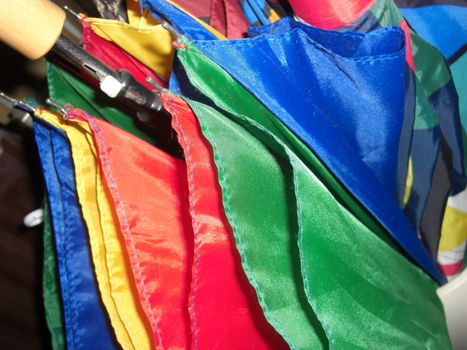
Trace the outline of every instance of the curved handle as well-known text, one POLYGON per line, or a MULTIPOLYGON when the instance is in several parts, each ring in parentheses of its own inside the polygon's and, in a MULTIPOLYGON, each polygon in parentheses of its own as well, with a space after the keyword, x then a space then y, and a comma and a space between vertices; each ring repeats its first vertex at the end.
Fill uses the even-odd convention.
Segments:
POLYGON ((0 0, 0 39, 10 46, 30 59, 36 59, 41 57, 48 53, 55 43, 61 34, 66 16, 64 11, 59 7, 50 1, 46 0, 0 0))

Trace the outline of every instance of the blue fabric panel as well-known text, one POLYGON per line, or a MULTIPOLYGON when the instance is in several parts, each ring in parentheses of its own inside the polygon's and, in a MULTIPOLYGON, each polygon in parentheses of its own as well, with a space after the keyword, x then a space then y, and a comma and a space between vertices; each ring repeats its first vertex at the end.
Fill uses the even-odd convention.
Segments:
POLYGON ((429 101, 436 115, 439 116, 439 125, 442 133, 451 151, 451 160, 454 171, 452 194, 456 194, 464 189, 466 185, 466 181, 464 165, 464 156, 462 128, 461 121, 458 108, 452 108, 459 105, 458 97, 452 78, 448 83, 436 91, 429 97, 429 101))
POLYGON ((191 39, 206 40, 217 39, 215 35, 213 34, 194 19, 165 0, 142 0, 141 3, 143 7, 148 9, 154 16, 165 20, 171 24, 179 33, 185 35, 191 39))
POLYGON ((101 302, 96 280, 93 269, 85 226, 81 213, 75 186, 74 170, 68 140, 63 132, 44 122, 34 122, 35 138, 38 148, 46 186, 50 207, 57 254, 60 284, 64 309, 67 348, 71 350, 80 349, 87 350, 116 349, 112 330, 106 316, 105 310, 101 302))
POLYGON ((467 7, 448 5, 432 5, 413 8, 404 8, 400 10, 409 23, 422 38, 440 50, 447 59, 451 57, 458 50, 467 43, 467 7))
POLYGON ((221 41, 194 41, 195 45, 210 58, 222 67, 253 94, 314 151, 331 170, 382 224, 414 259, 440 282, 445 280, 435 263, 422 244, 394 198, 397 197, 396 185, 399 145, 404 109, 404 79, 405 65, 404 34, 399 28, 389 27, 366 34, 330 32, 307 26, 306 31, 294 23, 294 30, 275 35, 261 35, 252 39, 221 41), (325 45, 333 41, 332 49, 325 45))

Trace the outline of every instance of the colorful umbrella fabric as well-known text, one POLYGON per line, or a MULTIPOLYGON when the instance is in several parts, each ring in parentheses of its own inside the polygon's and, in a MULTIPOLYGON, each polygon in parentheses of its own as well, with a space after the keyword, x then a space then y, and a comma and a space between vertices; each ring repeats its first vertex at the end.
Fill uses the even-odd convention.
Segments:
MULTIPOLYGON (((422 246, 407 219, 399 209, 394 199, 395 194, 389 194, 361 158, 355 158, 343 149, 352 149, 352 142, 346 146, 345 130, 336 119, 332 120, 329 114, 324 114, 321 109, 315 106, 313 95, 306 95, 302 86, 309 86, 311 82, 301 82, 294 80, 295 84, 290 84, 287 89, 283 85, 291 79, 302 79, 315 75, 302 72, 302 75, 289 73, 284 66, 276 65, 278 71, 272 76, 268 70, 256 70, 254 74, 245 74, 246 69, 256 69, 258 62, 267 57, 272 61, 281 62, 271 51, 276 43, 278 52, 285 55, 289 52, 297 52, 293 49, 279 50, 279 45, 272 35, 254 39, 255 46, 242 44, 242 42, 196 42, 194 43, 216 60, 222 61, 222 66, 267 106, 274 111, 276 116, 314 150, 321 159, 346 186, 376 217, 392 235, 401 235, 395 239, 413 254, 419 255, 415 259, 442 282, 442 278, 433 261, 422 246), (314 123, 307 115, 307 109, 294 109, 297 103, 279 104, 284 99, 288 100, 287 94, 301 96, 305 103, 309 103, 309 109, 321 123, 314 123), (268 90, 256 88, 258 81, 264 86, 268 86, 268 90), (336 141, 331 141, 330 135, 336 135, 336 141), (341 151, 337 151, 337 147, 342 147, 341 151), (336 132, 336 124, 340 130, 336 132), (398 214, 398 220, 393 216, 398 214), (272 95, 276 94, 274 101, 272 95), (284 69, 281 74, 279 69, 284 69), (370 186, 374 189, 369 191, 370 186)), ((202 62, 205 58, 196 55, 197 50, 192 49, 193 45, 186 43, 187 49, 180 48, 180 58, 181 52, 202 62)), ((303 41, 308 39, 296 30, 287 35, 278 37, 283 39, 285 47, 290 44, 289 35, 303 41)), ((216 83, 205 74, 199 73, 197 80, 191 78, 193 85, 202 80, 209 80, 209 85, 216 83)), ((403 79, 403 50, 394 48, 398 54, 401 73, 400 79, 403 79)), ((306 67, 305 63, 308 58, 304 52, 302 64, 293 65, 294 69, 306 67)), ((310 45, 310 50, 307 54, 320 56, 321 52, 315 51, 317 47, 310 45)), ((398 110, 394 105, 396 115, 403 108, 402 100, 398 110)), ((399 35, 392 31, 380 35, 399 35)), ((299 59, 295 56, 286 58, 292 61, 299 59)), ((357 118, 354 125, 363 126, 367 124, 358 123, 357 118)), ((330 62, 334 62, 335 57, 331 55, 330 62)), ((388 117, 390 125, 395 121, 388 117)), ((322 52, 324 60, 328 53, 322 52)), ((397 54, 389 57, 396 60, 397 54)), ((375 64, 384 64, 377 59, 375 64)), ((196 68, 189 71, 196 73, 196 68)), ((349 73, 357 66, 353 66, 349 73)), ((355 113, 355 118, 360 116, 355 113)))
POLYGON ((92 136, 87 123, 81 122, 76 127, 59 116, 50 114, 43 117, 46 121, 65 132, 70 143, 76 177, 76 188, 84 219, 86 223, 88 232, 93 264, 102 300, 117 338, 123 349, 152 349, 152 338, 150 328, 143 313, 140 309, 137 292, 131 287, 134 283, 124 246, 118 230, 110 202, 97 167, 96 152, 92 136))
MULTIPOLYGON (((467 118, 467 78, 466 73, 467 57, 465 50, 467 43, 467 7, 462 1, 422 1, 410 2, 398 0, 396 3, 412 28, 414 28, 421 37, 440 50, 449 65, 455 86, 459 96, 459 106, 464 144, 464 164, 467 163, 465 159, 467 146, 466 142, 467 118)), ((454 277, 462 270, 465 248, 466 232, 465 225, 467 218, 465 190, 448 200, 444 217, 439 248, 438 262, 443 272, 450 278, 454 277)))
MULTIPOLYGON (((35 136, 45 177, 46 186, 49 199, 57 254, 60 279, 60 286, 64 308, 67 348, 72 349, 112 349, 116 348, 114 337, 110 326, 107 322, 105 311, 100 299, 96 280, 93 272, 91 256, 87 242, 85 225, 82 220, 76 192, 75 177, 68 143, 64 134, 45 122, 41 121, 34 124, 35 136)), ((39 115, 48 111, 39 111, 39 115)))
MULTIPOLYGON (((105 2, 110 20, 81 16, 84 50, 115 71, 125 70, 160 98, 164 110, 143 123, 136 120, 137 112, 97 92, 98 84, 66 69, 71 65, 47 64, 50 97, 63 107, 60 114, 38 107, 35 113, 34 131, 47 190, 44 269, 45 306, 54 349, 293 349, 408 348, 447 349, 451 346, 442 304, 436 291, 453 269, 457 271, 465 246, 463 213, 467 212, 462 128, 453 81, 440 53, 417 35, 391 0, 325 0, 316 2, 290 1, 298 17, 284 17, 289 10, 283 1, 270 0, 141 0, 127 0, 126 12, 122 1, 105 2), (440 249, 452 255, 440 255, 442 273, 436 263, 440 229, 458 233, 441 242, 440 249), (451 209, 443 215, 446 200, 451 209)), ((461 49, 460 40, 444 46, 435 33, 431 40, 452 56, 461 49)), ((418 25, 434 14, 412 15, 418 25)))
POLYGON ((187 168, 190 196, 190 210, 194 232, 194 257, 189 309, 192 323, 192 348, 209 349, 216 347, 226 348, 287 349, 286 344, 267 322, 257 301, 255 292, 244 274, 240 270, 240 255, 236 252, 233 234, 222 207, 221 191, 217 182, 217 174, 209 143, 203 137, 196 117, 183 99, 169 94, 162 95, 165 106, 172 116, 173 126, 177 132, 180 143, 184 149, 187 168), (219 290, 226 290, 220 294, 219 290))
MULTIPOLYGON (((465 170, 463 146, 466 141, 460 121, 457 96, 451 76, 441 53, 431 46, 411 29, 392 0, 361 1, 355 2, 355 6, 348 6, 347 1, 341 0, 322 1, 319 6, 308 6, 302 0, 291 0, 291 4, 298 16, 304 19, 309 23, 319 27, 366 32, 389 25, 399 25, 406 32, 407 46, 407 62, 415 76, 415 119, 411 144, 411 158, 409 166, 411 173, 408 178, 406 194, 403 203, 406 212, 435 258, 437 254, 440 234, 438 225, 431 225, 431 217, 442 217, 442 211, 429 212, 426 208, 431 209, 438 207, 428 202, 429 199, 446 197, 432 196, 430 192, 438 193, 442 190, 433 186, 433 172, 437 164, 440 153, 445 153, 443 157, 450 177, 442 182, 438 181, 438 186, 451 188, 453 195, 465 189, 465 170), (326 11, 328 17, 320 18, 321 11, 326 11), (442 149, 445 143, 451 156, 442 149)), ((409 89, 406 99, 411 99, 409 89)), ((440 28, 438 22, 436 32, 440 28)))
MULTIPOLYGON (((188 101, 199 119, 203 133, 213 146, 213 150, 219 173, 218 178, 223 191, 224 206, 235 235, 244 268, 257 291, 260 302, 267 302, 265 293, 273 291, 278 292, 264 276, 281 276, 282 282, 290 272, 279 254, 285 250, 283 245, 286 241, 297 242, 299 250, 294 261, 299 262, 305 291, 309 303, 323 327, 331 347, 344 348, 372 343, 379 344, 432 344, 433 348, 449 346, 449 340, 442 319, 442 308, 436 294, 436 284, 425 274, 369 231, 334 200, 333 196, 290 150, 272 135, 246 117, 237 115, 231 117, 244 127, 224 117, 214 109, 192 101, 188 101), (265 134, 276 143, 275 149, 270 149, 250 135, 252 131, 265 134), (287 207, 278 210, 284 201, 277 197, 282 193, 290 199, 284 199, 288 206, 298 208, 298 217, 288 217, 287 207), (281 191, 270 193, 270 184, 281 191), (362 329, 361 324, 372 324, 370 328, 362 329), (427 298, 420 301, 421 290, 427 298), (326 205, 319 208, 313 201, 326 205), (250 195, 253 191, 258 195, 256 199, 250 195), (233 139, 239 146, 233 149, 233 139), (372 272, 384 270, 381 275, 372 272), (263 155, 258 163, 258 153, 263 155), (262 219, 269 223, 266 228, 262 219), (331 290, 334 297, 328 297, 331 290), (346 251, 345 258, 340 252, 346 251)), ((297 310, 288 315, 285 307, 267 309, 263 307, 266 315, 288 342, 291 348, 311 348, 318 346, 304 329, 293 337, 286 333, 288 325, 300 326, 296 321, 297 310)), ((291 306, 291 293, 286 297, 279 298, 281 303, 291 306)))
POLYGON ((52 346, 54 350, 65 350, 65 330, 63 322, 63 311, 60 296, 59 283, 57 273, 57 264, 50 218, 50 214, 47 203, 47 200, 44 205, 44 231, 43 229, 44 249, 43 282, 42 286, 44 298, 44 306, 47 324, 51 335, 52 346))

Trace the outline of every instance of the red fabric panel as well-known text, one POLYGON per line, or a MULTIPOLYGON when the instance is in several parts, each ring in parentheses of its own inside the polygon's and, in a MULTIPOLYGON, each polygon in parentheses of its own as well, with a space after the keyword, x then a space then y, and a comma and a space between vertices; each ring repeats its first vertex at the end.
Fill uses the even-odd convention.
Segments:
POLYGON ((332 29, 344 26, 353 22, 358 18, 373 4, 374 0, 316 0, 312 1, 308 0, 288 0, 295 14, 307 23, 325 29, 332 29))
POLYGON ((413 54, 411 42, 410 30, 408 25, 405 19, 403 19, 400 24, 400 28, 404 31, 406 42, 406 61, 409 66, 411 70, 415 72, 415 67, 413 54))
POLYGON ((189 349, 190 339, 190 320, 187 304, 190 286, 193 245, 193 234, 189 212, 187 179, 185 163, 168 155, 155 147, 120 129, 98 118, 92 118, 79 109, 73 109, 68 115, 72 119, 79 119, 88 121, 92 131, 97 150, 97 155, 105 184, 113 203, 128 254, 141 304, 153 330, 156 349, 189 349))
POLYGON ((217 180, 217 173, 210 145, 202 134, 196 117, 183 99, 169 94, 161 94, 166 109, 172 116, 172 124, 178 135, 179 142, 185 151, 190 197, 190 208, 195 237, 194 256, 194 264, 192 270, 192 281, 189 305, 192 322, 192 349, 288 349, 287 345, 271 326, 267 323, 254 291, 242 269, 239 255, 236 249, 233 233, 225 215, 222 203, 221 190, 217 180))
POLYGON ((125 69, 131 72, 136 80, 152 90, 155 88, 144 80, 147 76, 151 77, 163 87, 168 87, 167 82, 164 81, 150 69, 127 53, 116 45, 100 37, 93 32, 90 25, 84 21, 80 21, 83 27, 82 41, 83 39, 83 48, 88 52, 106 63, 111 69, 125 69))

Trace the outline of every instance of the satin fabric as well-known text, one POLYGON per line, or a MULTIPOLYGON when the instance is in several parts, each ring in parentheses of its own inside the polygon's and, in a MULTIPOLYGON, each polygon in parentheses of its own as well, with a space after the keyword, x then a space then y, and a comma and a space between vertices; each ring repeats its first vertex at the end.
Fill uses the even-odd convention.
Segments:
POLYGON ((300 272, 299 257, 296 238, 297 223, 296 218, 296 207, 291 198, 293 194, 288 190, 293 186, 290 169, 283 159, 276 159, 274 154, 266 148, 254 137, 246 135, 242 127, 225 118, 221 119, 222 123, 218 121, 221 117, 211 108, 193 101, 187 100, 197 117, 204 135, 213 148, 214 158, 217 167, 219 184, 222 189, 222 196, 224 209, 233 231, 237 248, 241 257, 243 269, 254 287, 260 304, 267 320, 285 340, 291 349, 326 349, 327 339, 321 324, 307 301, 300 272), (230 152, 219 152, 218 147, 228 147, 230 152))
POLYGON ((221 190, 217 181, 217 173, 210 145, 202 135, 197 119, 185 101, 178 97, 166 93, 161 96, 166 109, 172 116, 172 125, 184 150, 186 162, 190 197, 190 210, 194 234, 194 260, 192 270, 192 279, 189 306, 192 327, 192 349, 287 349, 287 345, 267 322, 257 301, 255 292, 241 269, 240 257, 236 250, 232 230, 226 218, 222 204, 221 190))
POLYGON ((129 24, 113 20, 108 20, 97 18, 91 18, 85 17, 81 20, 86 24, 91 26, 93 31, 102 38, 124 48, 127 53, 144 64, 149 68, 156 72, 163 80, 167 81, 171 73, 173 56, 172 38, 169 32, 159 24, 148 23, 144 21, 138 21, 137 24, 129 24))
POLYGON ((97 167, 96 150, 88 124, 82 121, 70 122, 52 114, 42 116, 46 121, 65 132, 70 142, 76 178, 76 189, 81 207, 83 217, 87 225, 93 264, 101 296, 117 339, 123 349, 151 349, 153 342, 151 329, 144 313, 141 309, 133 278, 120 233, 117 228, 115 215, 102 181, 101 174, 97 167))
MULTIPOLYGON (((195 88, 206 96, 218 107, 232 114, 236 113, 247 116, 263 126, 289 146, 322 180, 340 201, 344 205, 369 228, 382 239, 386 240, 389 244, 393 243, 385 232, 353 196, 349 194, 339 181, 335 177, 322 163, 313 152, 252 95, 216 64, 196 49, 193 45, 189 45, 187 50, 179 50, 178 56, 184 67, 186 75, 195 88), (229 89, 224 89, 223 86, 229 86, 229 89)), ((182 92, 189 96, 193 96, 193 88, 190 87, 182 92)), ((264 138, 262 142, 269 143, 264 138)))
POLYGON ((92 132, 105 185, 109 192, 118 220, 118 226, 123 235, 138 293, 140 302, 152 328, 156 349, 188 348, 190 341, 190 321, 188 311, 188 298, 190 282, 190 270, 193 248, 193 234, 189 214, 185 164, 181 161, 171 157, 147 143, 101 120, 89 116, 81 110, 73 109, 66 116, 71 120, 80 120, 88 122, 92 132))
POLYGON ((165 0, 142 0, 141 5, 148 10, 157 18, 168 21, 177 31, 179 34, 186 35, 192 39, 227 39, 223 35, 205 23, 197 19, 175 4, 165 0))
POLYGON ((47 61, 47 78, 49 94, 50 98, 61 105, 70 104, 76 107, 83 108, 94 116, 108 120, 112 123, 146 141, 154 143, 155 141, 148 133, 142 130, 131 116, 114 107, 114 101, 104 95, 65 70, 47 61))
POLYGON ((341 27, 356 20, 373 4, 373 0, 324 0, 311 2, 304 0, 288 0, 296 16, 308 23, 311 23, 318 27, 329 30, 341 27))
POLYGON ((63 321, 63 313, 60 295, 58 278, 57 273, 57 265, 52 233, 50 214, 47 203, 46 201, 43 208, 44 212, 43 244, 44 248, 43 255, 44 255, 42 288, 43 292, 45 316, 48 328, 51 336, 52 348, 55 350, 65 350, 65 329, 63 321))
MULTIPOLYGON (((466 134, 467 116, 467 87, 465 75, 467 64, 467 57, 465 50, 467 39, 467 8, 463 2, 440 2, 434 1, 426 2, 408 3, 397 1, 403 15, 418 34, 426 41, 440 50, 449 65, 454 83, 459 96, 459 111, 462 125, 464 156, 464 168, 467 163, 467 138, 466 134)), ((458 210, 459 200, 448 200, 446 208, 441 233, 438 261, 444 273, 451 279, 461 272, 464 258, 463 249, 465 245, 465 224, 467 220, 467 215, 463 210, 458 210), (454 202, 456 206, 450 206, 454 202)))
MULTIPOLYGON (((67 349, 117 349, 111 328, 107 321, 104 308, 101 302, 95 277, 93 273, 92 262, 88 245, 84 223, 82 219, 76 192, 75 176, 68 142, 64 134, 42 120, 38 120, 34 125, 35 138, 38 147, 50 205, 58 263, 60 286, 64 311, 67 349)), ((42 110, 36 111, 38 116, 50 113, 42 110)))
MULTIPOLYGON (((403 121, 402 115, 404 82, 403 77, 403 53, 399 52, 402 46, 403 37, 399 34, 389 32, 383 33, 374 32, 366 36, 360 36, 353 34, 339 34, 322 30, 302 24, 290 18, 286 18, 271 25, 251 30, 256 35, 261 33, 282 34, 298 29, 307 35, 312 45, 320 45, 336 56, 319 60, 316 54, 310 54, 307 61, 320 60, 322 67, 314 69, 302 68, 303 72, 298 72, 297 68, 288 68, 287 72, 301 91, 301 106, 306 106, 313 102, 315 108, 334 116, 334 123, 338 125, 346 138, 353 144, 353 148, 385 187, 395 196, 400 191, 397 187, 397 172, 400 138, 403 121), (362 86, 375 90, 370 94, 361 93, 362 86), (332 69, 322 61, 328 60, 337 67, 332 69), (377 83, 378 80, 385 81, 392 87, 387 89, 386 83, 377 83), (389 54, 396 54, 397 58, 389 59, 389 54), (313 97, 305 96, 309 91, 313 91, 313 97), (382 69, 376 65, 384 65, 388 70, 382 69), (295 76, 307 77, 301 80, 295 76), (343 71, 341 77, 338 71, 343 71), (332 91, 329 97, 327 91, 332 91), (381 106, 386 110, 381 112, 381 106), (334 80, 328 77, 333 76, 334 80), (350 81, 346 82, 347 77, 350 81)), ((284 43, 288 50, 300 50, 300 44, 288 45, 284 43)), ((210 56, 220 64, 226 59, 215 54, 210 56)), ((279 102, 285 99, 280 91, 275 93, 279 102)), ((277 35, 274 40, 286 41, 277 35)), ((249 52, 245 52, 245 59, 249 59, 249 52)), ((284 110, 291 110, 290 106, 284 106, 284 110)), ((240 75, 231 69, 235 76, 240 75)), ((248 86, 252 87, 252 78, 248 86)), ((266 93, 257 92, 258 96, 266 93)), ((296 110, 293 115, 298 116, 296 110)), ((291 66, 301 63, 297 62, 291 66)))
MULTIPOLYGON (((231 223, 244 268, 256 289, 261 303, 264 290, 278 294, 283 292, 287 274, 283 260, 279 258, 284 251, 288 256, 294 248, 284 249, 283 240, 288 239, 298 245, 299 253, 291 258, 299 264, 308 301, 324 329, 331 348, 419 347, 420 343, 431 349, 448 348, 450 344, 441 303, 436 294, 436 284, 420 270, 372 233, 339 204, 325 187, 288 147, 262 127, 245 116, 230 115, 228 119, 212 108, 193 101, 188 101, 199 120, 202 131, 213 147, 226 214, 231 223), (269 140, 275 147, 269 149, 254 136, 260 134, 269 140), (289 221, 289 230, 278 229, 281 220, 289 221), (287 207, 295 209, 288 213, 287 207), (281 283, 277 289, 278 279, 281 283)), ((283 308, 268 310, 275 317, 283 316, 284 324, 274 324, 279 331, 292 324, 300 328, 296 313, 286 314, 283 308)), ((299 337, 291 338, 284 336, 291 348, 317 348, 319 344, 312 344, 303 329, 299 337)), ((281 299, 284 304, 293 297, 288 292, 281 299)))
MULTIPOLYGON (((352 153, 347 151, 353 147, 345 143, 345 137, 338 137, 339 131, 334 127, 335 123, 320 117, 320 111, 310 104, 310 108, 315 109, 315 118, 319 117, 320 123, 311 123, 311 119, 305 119, 302 126, 302 119, 295 119, 278 104, 278 100, 272 101, 271 96, 273 91, 288 95, 293 87, 290 83, 289 89, 282 88, 283 82, 291 78, 285 77, 278 83, 268 83, 268 90, 260 89, 253 89, 251 85, 249 90, 258 97, 259 95, 265 102, 269 102, 268 106, 275 111, 275 115, 281 114, 279 118, 286 126, 291 127, 304 142, 312 145, 312 149, 346 187, 376 218, 415 261, 440 282, 445 281, 434 262, 420 242, 408 221, 398 207, 395 201, 361 160, 352 153), (331 137, 337 137, 334 142, 331 137), (266 97, 265 91, 269 91, 266 97)), ((200 89, 200 85, 205 87, 202 91, 206 94, 206 90, 215 90, 216 86, 226 86, 225 80, 221 83, 213 80, 211 70, 201 73, 198 67, 189 69, 190 81, 200 89)), ((206 58, 198 55, 189 42, 186 49, 179 49, 178 57, 183 61, 183 55, 190 58, 193 63, 202 65, 206 58)), ((265 71, 256 71, 254 75, 236 74, 236 79, 249 83, 261 74, 265 81, 278 78, 278 73, 273 76, 265 71)), ((204 45, 204 50, 209 50, 221 55, 220 51, 228 52, 229 48, 229 42, 220 49, 218 45, 211 42, 198 42, 197 46, 204 45)), ((253 62, 261 60, 260 55, 266 51, 258 50, 254 58, 252 49, 246 45, 236 46, 232 45, 231 50, 247 50, 253 62)), ((235 70, 233 63, 239 56, 237 51, 235 52, 236 58, 232 57, 226 65, 235 70)), ((268 37, 262 37, 259 42, 266 41, 264 50, 267 50, 268 37)), ((294 111, 299 116, 305 110, 294 111)), ((396 55, 403 55, 403 51, 399 51, 396 55)), ((294 96, 303 93, 297 91, 294 96)), ((273 40, 269 39, 274 46, 273 40)), ((243 61, 244 65, 249 63, 243 61)))
MULTIPOLYGON (((466 137, 462 134, 459 120, 457 95, 451 80, 450 74, 440 53, 417 35, 406 22, 392 0, 376 0, 368 10, 358 18, 339 29, 366 32, 383 26, 398 25, 405 31, 407 42, 407 52, 406 61, 414 73, 415 78, 416 98, 412 97, 408 93, 405 100, 414 99, 415 105, 415 112, 414 135, 411 141, 411 158, 420 158, 413 160, 413 182, 409 189, 409 200, 405 207, 405 211, 416 228, 420 230, 420 234, 425 241, 429 241, 429 246, 437 246, 439 239, 439 230, 436 236, 425 232, 422 228, 427 226, 426 222, 422 222, 423 218, 441 215, 437 213, 425 212, 425 208, 432 208, 437 207, 427 202, 430 197, 430 192, 438 192, 437 188, 432 188, 432 175, 440 149, 440 138, 444 138, 449 146, 452 157, 445 159, 450 176, 453 180, 452 189, 454 194, 460 191, 465 187, 465 167, 462 163, 465 155, 462 148, 466 143, 466 137)), ((340 1, 333 1, 334 5, 338 8, 340 1)), ((320 21, 308 22, 320 26, 320 21)), ((345 12, 346 8, 339 9, 345 12)))
POLYGON ((83 34, 82 38, 83 42, 83 48, 97 58, 103 60, 111 68, 115 70, 121 69, 125 69, 131 72, 134 78, 149 89, 153 90, 155 87, 146 81, 146 77, 150 77, 156 81, 161 87, 167 87, 167 83, 160 78, 150 69, 127 53, 127 51, 106 40, 103 39, 93 32, 92 27, 88 22, 82 21, 83 29, 83 34))

